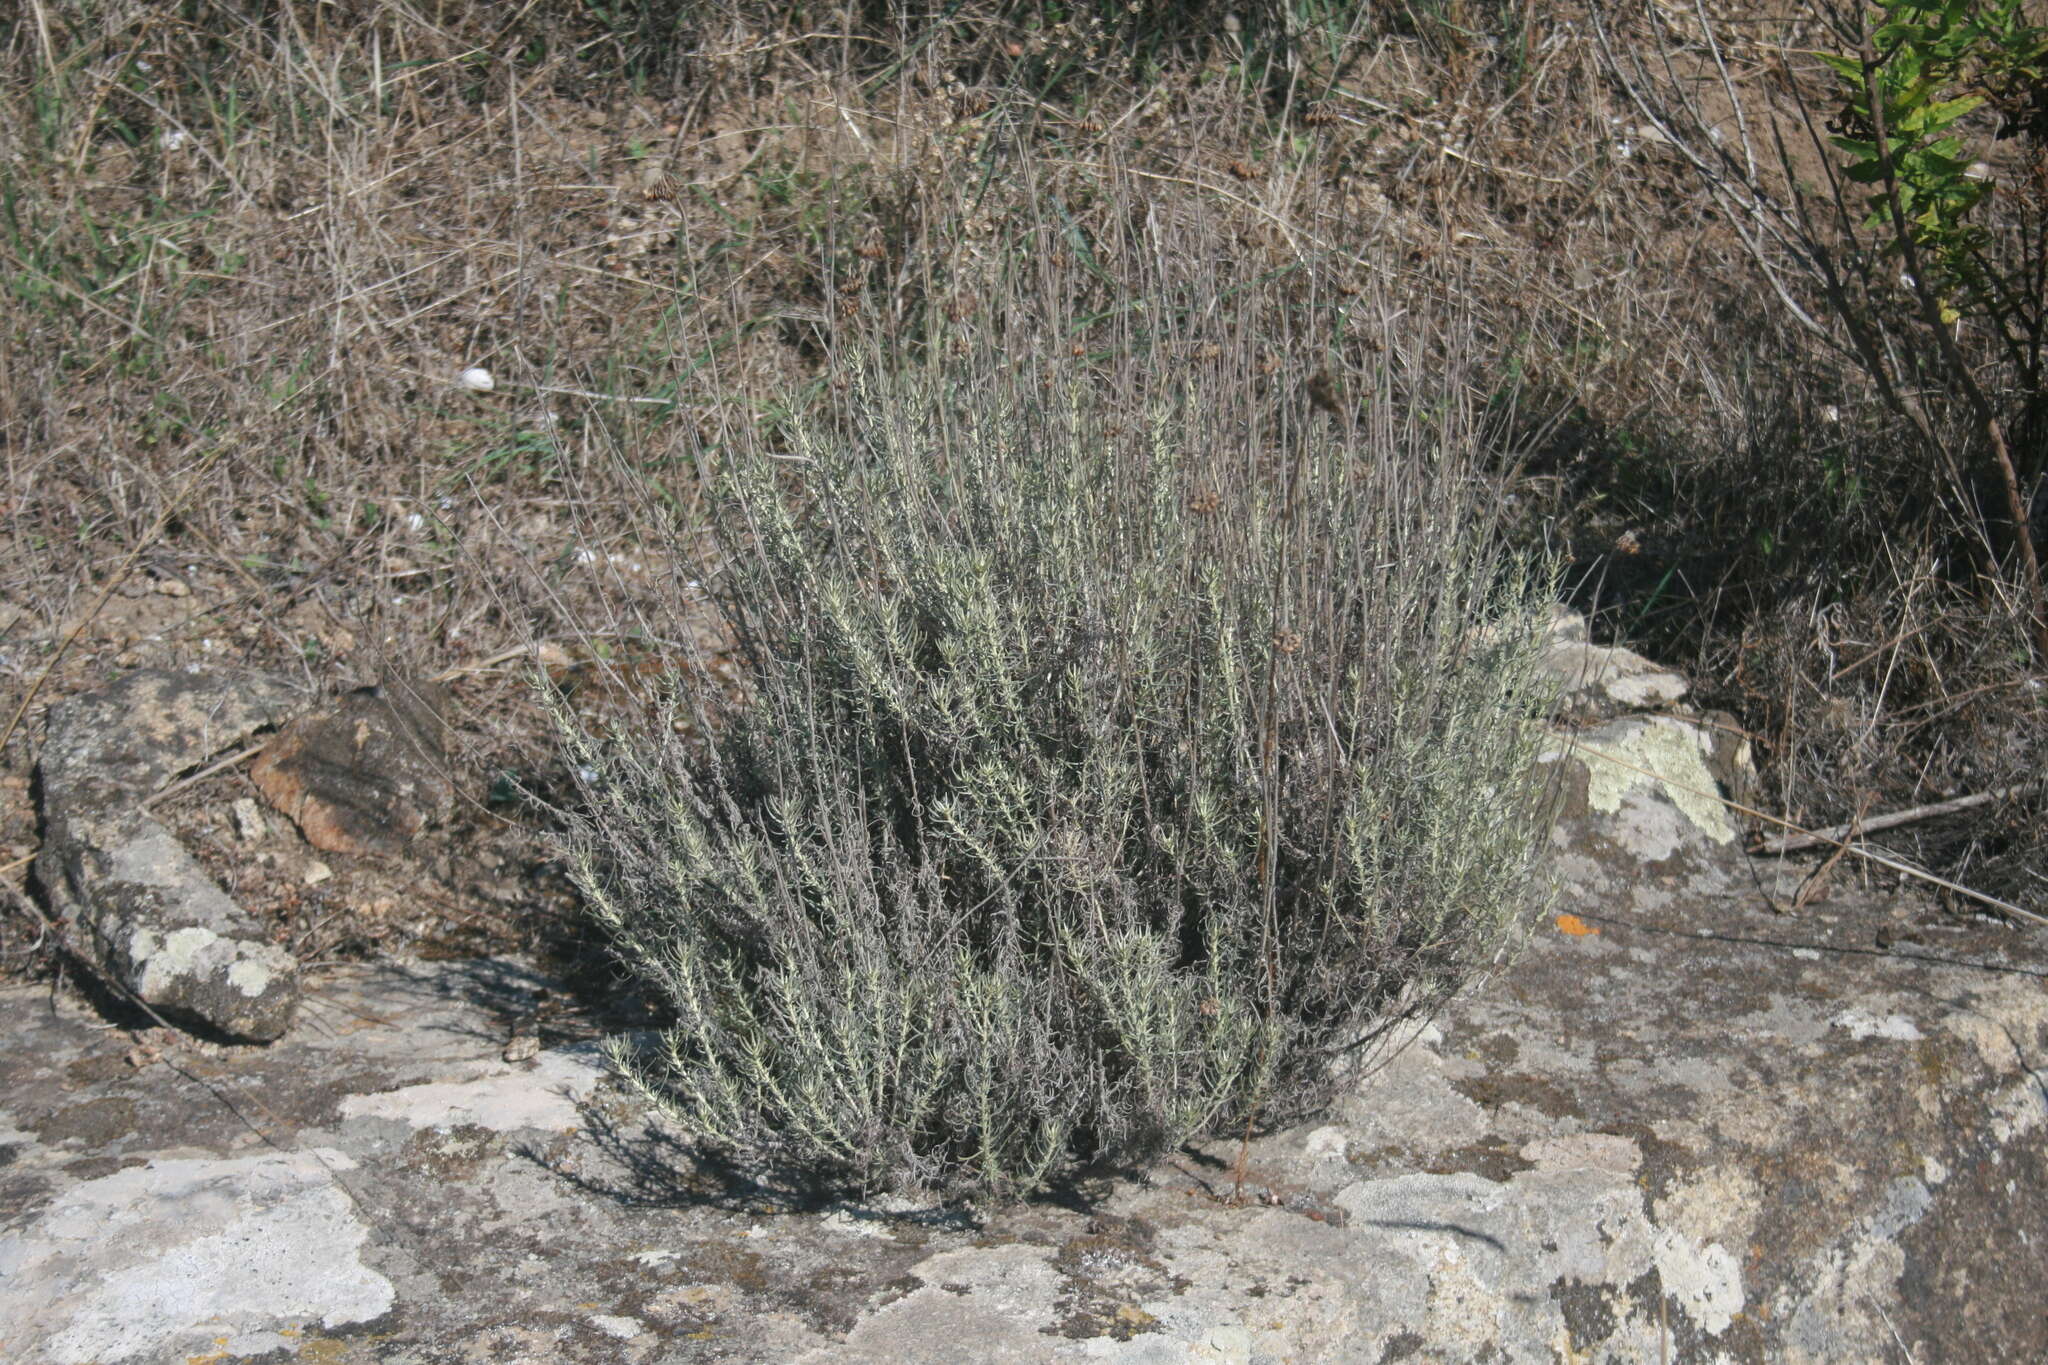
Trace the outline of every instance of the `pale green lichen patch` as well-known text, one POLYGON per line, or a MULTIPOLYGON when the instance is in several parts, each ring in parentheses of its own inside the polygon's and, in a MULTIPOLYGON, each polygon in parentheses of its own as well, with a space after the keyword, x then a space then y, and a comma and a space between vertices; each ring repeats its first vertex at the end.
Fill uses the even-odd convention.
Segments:
POLYGON ((245 996, 252 998, 258 997, 271 987, 274 975, 270 968, 263 963, 245 958, 235 963, 227 973, 228 983, 245 996))
POLYGON ((1745 1298, 1740 1265, 1733 1253, 1717 1242, 1700 1247, 1675 1229, 1658 1229, 1653 1239, 1653 1255, 1666 1291, 1709 1336, 1724 1332, 1744 1307, 1745 1298))
POLYGON ((201 954, 219 940, 219 935, 208 929, 194 926, 174 930, 166 937, 163 950, 168 959, 165 965, 172 970, 185 970, 196 964, 201 954))
POLYGON ((131 960, 141 975, 137 985, 146 998, 154 998, 178 979, 205 974, 206 965, 201 957, 220 940, 218 935, 202 927, 190 926, 161 935, 145 929, 137 929, 130 940, 131 960))
POLYGON ((1708 764, 1712 740, 1698 727, 1667 717, 1646 717, 1600 732, 1592 743, 1571 750, 1588 769, 1587 805, 1594 812, 1617 814, 1630 791, 1642 785, 1660 790, 1691 822, 1717 843, 1732 843, 1738 832, 1714 794, 1719 786, 1708 764))
POLYGON ((156 933, 145 927, 138 927, 129 936, 127 947, 129 957, 132 962, 139 965, 146 964, 152 961, 162 949, 162 941, 156 933))

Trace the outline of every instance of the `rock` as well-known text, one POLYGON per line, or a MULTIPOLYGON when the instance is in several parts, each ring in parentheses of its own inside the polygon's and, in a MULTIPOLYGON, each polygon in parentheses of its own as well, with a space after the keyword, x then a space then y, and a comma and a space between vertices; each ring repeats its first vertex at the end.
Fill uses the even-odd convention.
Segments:
POLYGON ((1183 1153, 1146 1174, 976 1219, 902 1200, 833 1203, 702 1164, 609 1080, 594 1045, 543 1036, 533 1056, 504 1061, 507 1037, 551 983, 512 963, 388 964, 337 970, 306 1002, 336 1027, 302 1030, 261 1051, 166 1040, 174 1066, 130 1067, 131 1039, 43 987, 0 989, 0 1197, 13 1215, 0 1242, 0 1341, 23 1363, 209 1358, 378 1362, 1004 1361, 1563 1360, 1709 1362, 2034 1357, 2048 1244, 2034 1226, 2048 1177, 2048 1102, 2038 1080, 2048 1033, 2048 946, 1987 927, 1942 932, 1912 958, 1871 953, 1851 926, 1882 907, 1838 902, 1792 927, 1757 904, 1726 897, 1675 904, 1669 917, 1603 912, 1599 936, 1538 935, 1509 975, 1462 999, 1313 1124, 1255 1140, 1243 1206, 1229 1204, 1233 1142, 1183 1153))
POLYGON ((258 807, 252 799, 245 797, 234 800, 230 809, 238 836, 245 842, 258 842, 268 834, 268 828, 258 807))
POLYGON ((1559 785, 1559 815, 1550 832, 1551 869, 1577 900, 1604 899, 1609 905, 1654 908, 1679 894, 1710 894, 1735 885, 1745 861, 1739 844, 1740 816, 1725 803, 1741 788, 1749 766, 1746 746, 1698 719, 1633 715, 1572 734, 1558 733, 1538 761, 1559 785))
POLYGON ((1637 711, 1679 707, 1690 688, 1684 677, 1624 648, 1592 645, 1583 615, 1567 608, 1553 608, 1549 642, 1539 667, 1559 686, 1558 716, 1564 723, 1583 724, 1637 711))
POLYGON ((212 882, 174 836, 141 803, 182 772, 299 708, 302 699, 287 684, 274 678, 146 670, 98 692, 72 698, 53 706, 39 768, 45 838, 33 874, 52 910, 86 930, 82 948, 100 971, 168 1019, 205 1027, 233 1037, 267 1042, 283 1034, 298 1000, 297 963, 266 939, 260 926, 212 882))
POLYGON ((1734 885, 1742 868, 1740 804, 1746 803, 1756 778, 1749 746, 1734 718, 1721 713, 1696 714, 1683 705, 1686 681, 1629 650, 1591 645, 1580 614, 1561 609, 1553 618, 1552 637, 1541 666, 1559 688, 1560 702, 1540 767, 1559 792, 1558 818, 1550 833, 1553 869, 1574 898, 1652 909, 1679 894, 1713 894, 1734 885))
POLYGON ((333 711, 301 720, 285 728, 251 766, 250 777, 272 806, 294 821, 308 842, 324 852, 347 854, 396 854, 428 824, 446 818, 453 806, 454 789, 447 776, 442 714, 447 693, 438 683, 397 683, 348 694, 333 711))

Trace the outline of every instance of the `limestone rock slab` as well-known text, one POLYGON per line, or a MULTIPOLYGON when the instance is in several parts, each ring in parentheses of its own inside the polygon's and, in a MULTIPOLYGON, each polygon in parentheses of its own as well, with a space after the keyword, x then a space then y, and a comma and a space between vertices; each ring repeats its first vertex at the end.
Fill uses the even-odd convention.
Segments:
POLYGON ((1886 907, 1836 904, 1791 925, 1762 906, 1726 896, 1650 914, 1575 903, 1598 934, 1540 934, 1509 973, 1456 1003, 1314 1123, 1253 1142, 1241 1204, 1231 1203, 1235 1143, 1202 1144, 1143 1172, 981 1218, 902 1202, 846 1203, 706 1161, 609 1080, 591 1038, 549 1036, 533 1058, 505 1061, 502 1043, 550 981, 515 962, 386 964, 333 971, 308 989, 304 1026, 268 1049, 176 1045, 178 1068, 125 1063, 129 1043, 74 1000, 27 988, 0 992, 0 1204, 14 1213, 0 1244, 0 1273, 36 1291, 0 1294, 0 1354, 28 1365, 101 1359, 307 1359, 328 1365, 779 1360, 827 1362, 1436 1360, 1721 1362, 2032 1358, 2048 1244, 2033 1226, 2048 1186, 2047 948, 1990 926, 1931 933, 1910 955, 1873 953, 1857 930, 1886 907))
POLYGON ((1743 863, 1740 815, 1731 805, 1746 795, 1753 773, 1746 741, 1719 717, 1628 715, 1577 731, 1554 731, 1538 762, 1547 779, 1558 783, 1558 815, 1549 835, 1551 867, 1573 895, 1650 909, 1681 895, 1718 893, 1737 884, 1743 863))
POLYGON ((1590 644, 1582 615, 1562 607, 1554 609, 1541 669, 1559 694, 1539 768, 1539 777, 1554 784, 1559 800, 1549 848, 1553 870, 1570 894, 1645 908, 1669 902, 1675 894, 1718 894, 1736 883, 1740 867, 1741 805, 1746 804, 1756 780, 1751 750, 1734 718, 1721 712, 1698 713, 1685 704, 1687 681, 1630 650, 1590 644))
POLYGON ((329 1330, 378 1318, 395 1298, 392 1283, 361 1264, 360 1251, 369 1234, 337 1179, 356 1165, 338 1151, 309 1150, 227 1158, 161 1158, 78 1183, 43 1210, 32 1236, 0 1239, 0 1277, 8 1306, 0 1309, 0 1337, 41 1339, 45 1359, 65 1365, 160 1360, 182 1325, 205 1321, 216 1345, 232 1355, 254 1355, 286 1347, 301 1322, 329 1330))
POLYGON ((1681 707, 1690 686, 1683 676, 1625 648, 1591 644, 1584 615, 1564 606, 1555 606, 1548 627, 1548 642, 1539 663, 1540 671, 1557 686, 1559 719, 1574 724, 1590 723, 1637 711, 1661 710, 1681 707))

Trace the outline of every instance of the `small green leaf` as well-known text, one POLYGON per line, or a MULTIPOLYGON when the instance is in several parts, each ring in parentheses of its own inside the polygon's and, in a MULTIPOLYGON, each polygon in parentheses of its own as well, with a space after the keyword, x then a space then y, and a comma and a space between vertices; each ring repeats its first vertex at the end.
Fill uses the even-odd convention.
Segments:
POLYGON ((1970 95, 1928 106, 1924 112, 1929 128, 1936 129, 1946 126, 1986 103, 1982 96, 1970 95))

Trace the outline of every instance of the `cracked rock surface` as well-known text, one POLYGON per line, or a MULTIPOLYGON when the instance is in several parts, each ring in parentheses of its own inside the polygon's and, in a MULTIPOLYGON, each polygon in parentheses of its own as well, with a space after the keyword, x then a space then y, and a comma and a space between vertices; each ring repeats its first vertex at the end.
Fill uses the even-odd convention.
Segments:
POLYGON ((83 927, 82 943, 101 971, 169 1019, 255 1042, 280 1037, 291 1023, 299 992, 298 965, 204 872, 186 849, 142 804, 176 776, 298 710, 304 699, 282 680, 260 676, 142 670, 98 692, 73 697, 53 707, 38 771, 45 836, 33 873, 51 909, 83 927))

